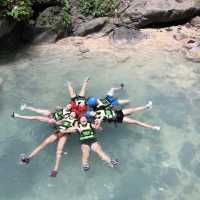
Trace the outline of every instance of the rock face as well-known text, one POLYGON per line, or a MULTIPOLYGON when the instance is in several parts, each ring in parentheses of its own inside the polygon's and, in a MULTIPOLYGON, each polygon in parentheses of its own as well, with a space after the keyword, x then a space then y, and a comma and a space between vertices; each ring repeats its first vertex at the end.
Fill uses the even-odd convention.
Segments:
POLYGON ((2 37, 7 34, 11 32, 14 28, 16 24, 16 22, 9 20, 6 18, 2 18, 4 19, 0 19, 0 37, 2 37))
POLYGON ((27 24, 25 28, 24 27, 24 32, 22 33, 22 37, 25 42, 32 42, 32 40, 34 44, 45 43, 52 43, 57 41, 57 39, 64 35, 68 35, 70 31, 70 25, 66 25, 64 18, 64 11, 61 7, 57 6, 47 7, 42 13, 40 13, 35 22, 31 24, 27 24))
POLYGON ((167 23, 188 19, 195 16, 200 11, 200 7, 198 1, 194 0, 135 0, 130 3, 130 4, 129 8, 125 11, 122 17, 123 21, 129 26, 132 27, 145 27, 152 24, 167 23))
POLYGON ((81 26, 76 29, 78 30, 74 30, 74 35, 77 36, 84 36, 91 33, 98 31, 105 25, 108 20, 108 18, 106 17, 100 17, 84 23, 80 25, 81 26))

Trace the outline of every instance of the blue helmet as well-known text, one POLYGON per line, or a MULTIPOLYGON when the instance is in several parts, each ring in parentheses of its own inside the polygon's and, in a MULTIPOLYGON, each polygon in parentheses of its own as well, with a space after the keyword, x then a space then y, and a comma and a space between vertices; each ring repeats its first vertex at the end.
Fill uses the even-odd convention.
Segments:
POLYGON ((91 113, 91 111, 88 111, 85 113, 85 117, 88 119, 92 118, 93 116, 91 113))
POLYGON ((95 97, 89 97, 87 100, 87 105, 91 107, 93 107, 97 105, 97 98, 95 97))

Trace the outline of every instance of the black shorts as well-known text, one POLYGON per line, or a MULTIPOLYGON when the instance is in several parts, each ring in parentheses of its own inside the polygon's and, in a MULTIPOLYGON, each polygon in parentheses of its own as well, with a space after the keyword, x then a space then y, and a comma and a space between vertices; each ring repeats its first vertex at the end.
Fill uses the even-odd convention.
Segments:
POLYGON ((93 139, 88 139, 80 141, 81 144, 84 144, 90 146, 94 143, 98 141, 97 140, 96 138, 91 138, 93 139))
POLYGON ((76 96, 72 98, 71 97, 71 101, 75 102, 80 101, 80 100, 85 102, 86 104, 86 98, 84 96, 80 96, 78 95, 76 96))
POLYGON ((116 111, 116 115, 115 122, 120 123, 124 122, 123 121, 124 115, 122 111, 123 110, 116 110, 115 113, 116 111))

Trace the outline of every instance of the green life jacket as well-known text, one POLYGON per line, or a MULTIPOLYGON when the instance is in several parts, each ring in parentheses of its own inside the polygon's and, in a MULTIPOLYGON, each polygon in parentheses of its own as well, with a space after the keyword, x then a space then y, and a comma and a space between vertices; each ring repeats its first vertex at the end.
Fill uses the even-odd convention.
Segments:
POLYGON ((87 139, 91 139, 95 138, 95 133, 91 125, 91 123, 87 123, 84 127, 82 124, 79 124, 79 126, 82 130, 80 134, 80 141, 87 140, 87 139))
POLYGON ((75 118, 71 118, 70 116, 68 117, 63 119, 63 124, 58 126, 59 129, 67 129, 73 126, 74 126, 74 125, 77 120, 75 118))
POLYGON ((111 110, 113 109, 107 108, 103 108, 105 109, 100 109, 96 111, 96 118, 99 119, 103 119, 105 121, 111 121, 115 119, 116 118, 116 114, 115 111, 111 110))
POLYGON ((111 104, 105 97, 100 99, 99 99, 97 107, 97 109, 103 108, 107 108, 111 106, 111 104))
POLYGON ((53 113, 53 118, 57 121, 62 120, 64 118, 68 117, 70 113, 71 112, 65 109, 60 109, 58 110, 57 111, 53 113))

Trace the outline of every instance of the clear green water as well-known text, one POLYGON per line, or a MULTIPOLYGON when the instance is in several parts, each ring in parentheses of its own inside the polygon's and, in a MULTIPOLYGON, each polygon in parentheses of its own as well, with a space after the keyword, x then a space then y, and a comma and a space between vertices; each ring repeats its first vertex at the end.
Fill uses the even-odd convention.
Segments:
POLYGON ((1 131, 0 138, 0 200, 53 200, 57 199, 84 200, 191 200, 199 200, 200 184, 200 135, 199 131, 200 125, 199 109, 200 103, 200 86, 199 65, 187 62, 177 53, 139 51, 134 52, 129 60, 120 63, 116 57, 106 54, 93 54, 90 59, 60 51, 50 49, 40 54, 30 50, 23 51, 14 55, 0 55, 0 77, 5 80, 0 89, 0 127, 1 131), (69 97, 64 83, 68 80, 72 81, 78 90, 84 77, 90 75, 91 79, 88 90, 88 95, 103 96, 110 86, 125 82, 126 90, 118 96, 127 97, 132 100, 131 106, 142 105, 149 100, 153 101, 154 106, 151 111, 135 115, 135 119, 151 122, 162 127, 162 131, 160 133, 130 125, 121 125, 116 128, 112 125, 106 126, 103 132, 98 135, 99 140, 105 150, 112 156, 120 159, 121 165, 117 170, 106 167, 93 153, 91 157, 91 170, 86 174, 80 170, 80 148, 77 136, 72 136, 64 149, 68 154, 64 155, 58 176, 54 179, 47 177, 54 163, 55 145, 48 146, 41 154, 34 158, 28 166, 20 166, 17 159, 21 153, 28 153, 45 138, 52 129, 48 124, 30 121, 16 120, 11 119, 10 115, 13 110, 19 112, 19 106, 23 103, 46 108, 52 108, 57 105, 62 105, 68 101, 69 97))

